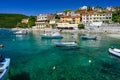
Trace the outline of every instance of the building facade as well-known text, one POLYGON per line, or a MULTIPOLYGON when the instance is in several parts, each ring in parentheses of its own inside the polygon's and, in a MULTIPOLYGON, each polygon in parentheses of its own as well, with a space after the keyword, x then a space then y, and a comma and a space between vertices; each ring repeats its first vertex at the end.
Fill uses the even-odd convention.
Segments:
POLYGON ((55 26, 59 29, 74 29, 78 28, 78 24, 74 24, 66 23, 57 23, 57 26, 55 26))
POLYGON ((63 16, 60 18, 60 22, 65 23, 67 22, 71 24, 79 24, 81 20, 81 17, 79 16, 63 16))
POLYGON ((36 24, 36 28, 39 29, 46 29, 44 28, 49 27, 49 22, 53 17, 53 15, 47 14, 40 14, 39 16, 38 14, 35 24, 36 24))
POLYGON ((96 12, 92 13, 86 13, 82 15, 82 23, 86 24, 85 23, 99 22, 104 22, 108 21, 109 23, 112 22, 112 13, 111 12, 105 13, 101 13, 96 12))

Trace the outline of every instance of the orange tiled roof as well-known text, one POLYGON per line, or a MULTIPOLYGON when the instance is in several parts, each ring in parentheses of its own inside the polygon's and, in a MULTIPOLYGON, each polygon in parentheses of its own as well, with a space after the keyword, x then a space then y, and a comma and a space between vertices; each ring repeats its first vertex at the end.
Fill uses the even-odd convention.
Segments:
POLYGON ((82 16, 72 16, 72 18, 80 18, 82 16))
POLYGON ((71 16, 61 16, 61 18, 71 18, 71 16))
POLYGON ((60 18, 79 18, 81 16, 63 16, 60 18))
POLYGON ((104 10, 105 13, 110 13, 112 12, 108 10, 104 10))

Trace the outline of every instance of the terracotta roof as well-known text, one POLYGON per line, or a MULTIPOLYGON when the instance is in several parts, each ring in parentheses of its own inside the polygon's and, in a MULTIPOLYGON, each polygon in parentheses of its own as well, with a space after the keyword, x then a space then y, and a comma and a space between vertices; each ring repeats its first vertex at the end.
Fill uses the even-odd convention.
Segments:
POLYGON ((61 16, 61 18, 71 18, 71 16, 61 16))
POLYGON ((72 16, 72 18, 80 18, 82 16, 72 16))
POLYGON ((63 16, 60 18, 79 18, 81 16, 63 16))
POLYGON ((112 13, 112 12, 108 10, 104 10, 105 13, 112 13))

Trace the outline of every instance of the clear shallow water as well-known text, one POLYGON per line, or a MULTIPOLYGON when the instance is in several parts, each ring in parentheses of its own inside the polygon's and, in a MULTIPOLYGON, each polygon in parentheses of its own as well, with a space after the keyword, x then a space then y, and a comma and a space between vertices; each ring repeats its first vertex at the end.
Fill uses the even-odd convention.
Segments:
POLYGON ((119 80, 120 78, 120 59, 114 57, 109 55, 108 52, 108 48, 113 45, 119 48, 120 48, 120 39, 116 39, 105 35, 106 34, 97 34, 98 39, 96 41, 92 40, 81 40, 80 38, 80 34, 71 34, 67 33, 63 33, 61 34, 65 37, 63 39, 59 40, 41 39, 40 37, 40 33, 36 32, 35 33, 31 33, 28 35, 19 36, 11 35, 6 35, 0 36, 0 43, 2 43, 6 46, 4 48, 0 48, 0 53, 1 53, 6 57, 10 57, 11 59, 11 64, 10 69, 9 80, 119 80), (79 48, 64 48, 56 47, 54 46, 54 42, 59 41, 74 41, 76 40, 79 44, 79 48))

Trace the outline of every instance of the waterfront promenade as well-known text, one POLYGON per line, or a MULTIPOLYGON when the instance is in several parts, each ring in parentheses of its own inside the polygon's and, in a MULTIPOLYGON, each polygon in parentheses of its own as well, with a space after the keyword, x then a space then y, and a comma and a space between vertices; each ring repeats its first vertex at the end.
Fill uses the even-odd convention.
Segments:
MULTIPOLYGON (((63 30, 60 32, 64 32, 77 33, 113 33, 120 34, 120 24, 103 24, 99 27, 100 26, 92 26, 92 27, 88 25, 85 26, 85 29, 77 30, 63 30)), ((39 29, 31 29, 34 31, 45 32, 43 31, 47 32, 56 31, 61 31, 57 29, 46 28, 41 30, 39 29)))

